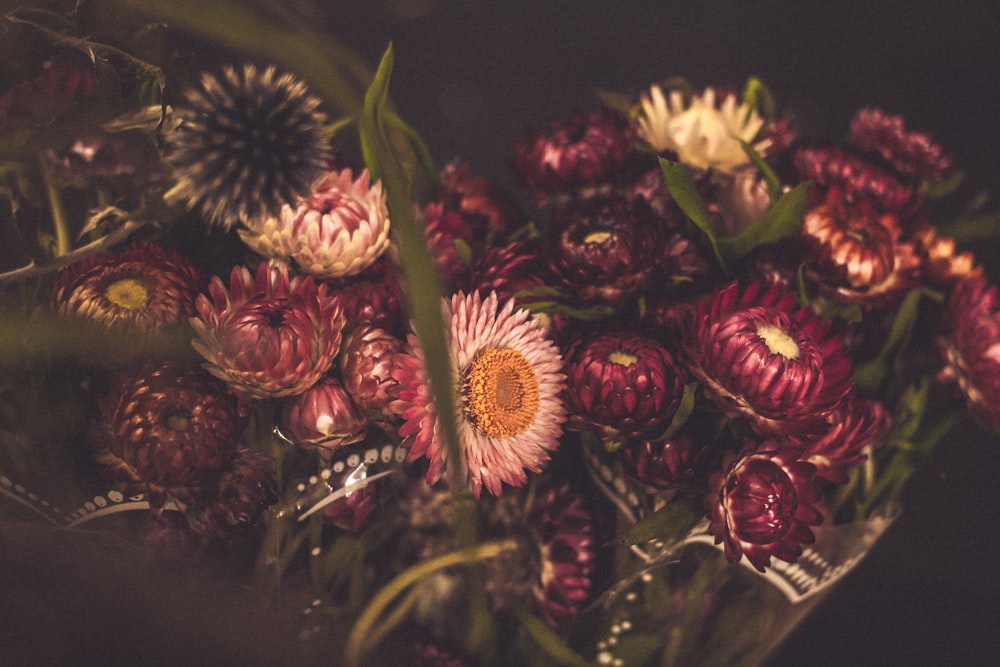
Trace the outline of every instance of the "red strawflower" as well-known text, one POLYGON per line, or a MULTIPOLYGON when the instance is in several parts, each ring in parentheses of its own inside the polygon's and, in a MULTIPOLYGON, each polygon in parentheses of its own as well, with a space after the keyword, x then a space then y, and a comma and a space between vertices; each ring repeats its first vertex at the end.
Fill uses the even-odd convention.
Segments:
POLYGON ((845 484, 848 480, 847 471, 851 468, 862 464, 868 457, 864 450, 871 445, 876 444, 890 432, 892 425, 892 418, 885 406, 880 402, 872 399, 858 399, 848 402, 829 417, 829 428, 823 435, 805 440, 801 443, 804 449, 799 458, 815 465, 817 476, 837 484, 845 484))
POLYGON ((338 360, 343 386, 358 407, 364 410, 375 410, 391 413, 393 404, 398 398, 399 383, 392 375, 396 356, 406 349, 403 341, 384 330, 369 324, 362 324, 345 335, 338 360))
POLYGON ((214 485, 205 488, 199 501, 193 525, 196 531, 225 540, 249 532, 257 523, 264 511, 278 500, 277 480, 273 460, 262 453, 254 450, 244 448, 238 450, 230 465, 224 470, 214 485))
POLYGON ((580 204, 563 207, 556 211, 550 227, 549 266, 564 287, 571 292, 573 298, 585 303, 604 301, 615 306, 628 295, 646 286, 654 272, 656 259, 663 249, 656 221, 648 205, 640 197, 630 204, 622 198, 597 198, 580 204))
POLYGON ((521 306, 538 300, 540 297, 518 296, 518 292, 543 286, 546 281, 542 260, 536 252, 523 243, 515 242, 502 247, 488 247, 473 267, 466 286, 469 291, 479 291, 483 293, 496 292, 501 300, 515 298, 517 304, 521 306))
POLYGON ((850 204, 840 194, 839 187, 829 189, 825 202, 810 209, 804 216, 800 236, 804 243, 805 273, 827 293, 840 301, 852 303, 880 302, 891 295, 915 286, 921 261, 914 243, 903 240, 898 215, 891 212, 878 213, 870 199, 850 204))
POLYGON ((344 319, 338 303, 328 297, 325 285, 315 283, 313 277, 289 279, 287 264, 274 267, 262 262, 254 280, 246 266, 233 267, 228 292, 218 277, 213 278, 209 287, 210 298, 202 294, 197 301, 199 316, 190 320, 198 337, 191 344, 206 360, 205 368, 240 392, 255 398, 278 397, 300 394, 317 382, 330 367, 340 347, 344 319))
POLYGON ((958 281, 950 295, 942 321, 946 325, 943 334, 936 339, 946 365, 937 376, 940 381, 956 382, 960 391, 967 401, 970 412, 977 419, 996 428, 1000 428, 1000 295, 996 286, 988 284, 983 278, 958 281))
POLYGON ((326 376, 301 394, 285 399, 282 410, 282 427, 286 437, 304 449, 318 449, 330 451, 363 440, 367 435, 368 419, 364 412, 357 407, 339 380, 331 376, 326 376))
POLYGON ((589 114, 574 112, 566 122, 553 121, 551 134, 547 136, 535 130, 528 130, 524 144, 515 141, 512 165, 523 186, 541 203, 556 195, 586 196, 623 177, 623 168, 634 153, 635 133, 629 122, 618 113, 603 107, 589 114))
POLYGON ((831 147, 803 147, 794 152, 793 163, 802 181, 810 180, 825 188, 837 185, 848 202, 866 199, 876 201, 880 208, 906 215, 919 207, 920 199, 914 188, 901 182, 891 174, 839 148, 831 147))
POLYGON ((761 283, 752 283, 741 293, 739 284, 735 282, 701 301, 691 313, 682 342, 688 369, 700 381, 703 390, 729 417, 746 419, 751 428, 763 435, 784 435, 823 432, 827 416, 839 409, 852 389, 851 362, 838 338, 828 336, 828 326, 805 307, 797 306, 796 295, 778 286, 767 288, 761 283))
POLYGON ((655 340, 630 333, 605 333, 594 338, 580 340, 568 349, 565 370, 567 376, 566 397, 570 413, 568 425, 572 429, 593 431, 609 442, 632 436, 656 437, 670 422, 680 403, 683 393, 682 373, 672 355, 655 340))
POLYGON ((380 327, 398 336, 404 336, 406 321, 402 280, 399 268, 392 260, 383 257, 359 275, 349 280, 333 281, 328 282, 332 299, 336 301, 343 313, 347 330, 368 323, 380 327))
POLYGON ((135 377, 126 378, 99 401, 101 418, 96 435, 98 450, 94 458, 106 467, 105 473, 126 493, 145 493, 153 512, 158 515, 167 501, 172 500, 182 508, 195 502, 203 486, 213 483, 221 471, 231 464, 236 453, 241 424, 237 398, 227 390, 225 385, 201 369, 187 369, 169 362, 161 364, 146 364, 135 377))
POLYGON ((505 239, 513 232, 521 228, 525 223, 525 217, 513 196, 488 179, 471 176, 469 164, 454 160, 446 165, 441 171, 439 176, 440 180, 436 199, 444 205, 445 210, 457 212, 474 231, 474 236, 479 242, 487 241, 491 238, 505 239))
POLYGON ((96 80, 96 70, 93 57, 75 49, 65 49, 43 63, 43 71, 32 79, 18 84, 0 96, 0 130, 13 131, 25 127, 40 126, 51 122, 74 103, 89 94, 96 80))
POLYGON ((764 572, 773 557, 793 563, 802 552, 802 544, 814 543, 814 536, 809 527, 822 523, 822 515, 813 505, 820 497, 814 481, 815 466, 797 459, 802 450, 792 447, 781 447, 777 440, 767 440, 759 444, 749 443, 737 454, 727 452, 723 469, 710 477, 709 484, 711 490, 705 501, 710 517, 709 532, 715 536, 716 544, 723 543, 726 556, 730 562, 736 562, 744 555, 757 570, 764 572))
POLYGON ((692 483, 703 473, 710 454, 710 448, 698 442, 697 436, 687 430, 682 430, 666 440, 652 440, 630 441, 620 450, 623 469, 626 475, 644 487, 659 492, 667 492, 692 483))
POLYGON ((461 285, 467 282, 471 262, 481 252, 481 248, 474 238, 474 233, 459 213, 445 210, 442 204, 433 201, 425 207, 421 218, 430 253, 444 280, 452 285, 461 285))
POLYGON ((850 142, 862 149, 876 152, 901 173, 930 181, 940 181, 952 171, 954 163, 951 157, 945 154, 943 148, 934 142, 930 135, 906 129, 905 122, 901 116, 889 115, 878 109, 860 109, 851 121, 850 128, 850 142))

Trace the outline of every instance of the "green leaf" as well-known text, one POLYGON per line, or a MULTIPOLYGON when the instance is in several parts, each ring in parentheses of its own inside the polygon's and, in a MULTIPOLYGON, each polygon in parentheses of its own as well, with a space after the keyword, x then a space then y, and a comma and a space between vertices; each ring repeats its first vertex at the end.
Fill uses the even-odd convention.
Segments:
POLYGON ((926 181, 921 184, 920 189, 921 195, 928 199, 941 199, 953 193, 957 190, 964 180, 964 172, 957 170, 941 181, 933 182, 926 181))
POLYGON ((734 262, 760 246, 771 244, 797 233, 801 227, 803 217, 808 205, 808 197, 811 183, 806 182, 800 184, 782 196, 773 204, 762 218, 748 227, 736 236, 718 240, 718 251, 726 263, 734 262))
POLYGON ((758 169, 764 177, 766 182, 770 201, 774 202, 781 196, 782 190, 782 186, 780 180, 777 175, 771 167, 754 147, 748 142, 740 140, 741 146, 748 157, 751 161, 758 169))
POLYGON ((713 228, 710 216, 686 166, 660 158, 659 161, 665 184, 674 200, 685 214, 706 237, 721 268, 728 273, 728 267, 720 251, 713 228))
POLYGON ((889 333, 883 346, 878 355, 870 361, 855 368, 854 375, 854 382, 860 388, 867 391, 876 391, 884 380, 888 372, 888 367, 893 355, 899 353, 904 349, 916 322, 920 298, 923 292, 919 287, 910 291, 903 300, 893 320, 889 333))
POLYGON ((939 227, 939 231, 942 235, 950 237, 961 243, 968 243, 973 241, 991 239, 1000 237, 1000 212, 990 213, 960 218, 950 223, 939 227))
POLYGON ((559 635, 555 632, 543 621, 528 611, 522 603, 516 602, 511 606, 521 626, 548 655, 556 662, 551 664, 565 665, 572 667, 589 667, 589 663, 566 644, 559 635))
POLYGON ((769 121, 773 121, 777 114, 777 106, 774 98, 768 87, 760 79, 750 76, 746 82, 742 96, 742 101, 752 108, 756 110, 765 118, 769 121))
POLYGON ((687 421, 693 411, 695 403, 697 383, 690 383, 684 387, 683 395, 679 406, 672 419, 670 424, 664 433, 660 436, 659 440, 666 440, 677 432, 687 421))
POLYGON ((678 498, 656 511, 644 517, 630 527, 624 538, 624 544, 629 545, 635 545, 658 539, 669 541, 679 538, 690 530, 703 518, 705 513, 698 498, 678 498))
POLYGON ((602 90, 596 90, 595 94, 600 100, 605 107, 618 112, 627 117, 632 116, 632 102, 629 96, 617 92, 602 90))

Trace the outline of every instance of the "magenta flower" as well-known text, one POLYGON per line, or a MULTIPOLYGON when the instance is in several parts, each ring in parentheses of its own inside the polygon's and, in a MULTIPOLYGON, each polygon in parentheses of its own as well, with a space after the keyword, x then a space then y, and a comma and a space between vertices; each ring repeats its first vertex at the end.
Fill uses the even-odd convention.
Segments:
POLYGON ((945 324, 945 331, 936 341, 946 364, 937 377, 940 381, 955 382, 967 402, 971 414, 984 423, 1000 429, 1000 296, 996 286, 990 285, 983 279, 971 279, 958 282, 951 294, 942 320, 945 324))
POLYGON ((828 430, 820 436, 804 440, 800 459, 816 466, 816 475, 837 484, 844 484, 848 481, 847 470, 861 464, 869 457, 864 450, 868 447, 879 443, 891 430, 892 418, 885 406, 880 402, 872 399, 858 399, 848 402, 830 416, 828 430))
POLYGON ((191 324, 198 337, 191 343, 207 362, 204 367, 239 391, 254 398, 279 397, 300 394, 317 382, 331 366, 340 346, 344 319, 338 305, 327 296, 325 286, 316 284, 312 277, 289 279, 287 265, 271 267, 262 262, 254 280, 246 266, 233 267, 228 292, 218 277, 213 278, 209 287, 211 298, 202 294, 197 301, 199 316, 191 319, 191 324))
POLYGON ((197 532, 213 535, 224 540, 249 532, 257 523, 264 511, 278 500, 278 489, 273 459, 255 450, 243 448, 238 450, 232 462, 222 473, 215 484, 204 489, 192 525, 197 532))
POLYGON ((655 340, 630 333, 609 333, 590 339, 584 339, 571 346, 567 353, 566 367, 567 381, 566 393, 570 428, 593 431, 608 442, 632 436, 656 437, 666 428, 677 409, 683 394, 682 372, 671 354, 655 340))
POLYGON ((705 299, 692 312, 682 342, 688 369, 701 383, 703 391, 731 418, 744 418, 755 431, 763 435, 782 435, 823 432, 826 418, 841 407, 852 389, 851 361, 839 339, 828 335, 828 326, 806 307, 798 306, 795 295, 778 286, 767 288, 761 283, 751 283, 741 295, 739 284, 735 282, 705 299))
POLYGON ((813 505, 820 497, 814 482, 815 466, 797 459, 801 450, 793 447, 782 448, 777 440, 767 440, 760 444, 749 443, 737 454, 727 453, 722 470, 709 478, 710 493, 705 502, 710 514, 709 532, 715 536, 716 544, 722 543, 728 560, 733 563, 745 555, 756 569, 763 572, 773 557, 792 563, 802 554, 802 545, 815 542, 810 527, 822 523, 822 515, 813 505))
POLYGON ((403 353, 405 348, 404 342, 382 329, 368 324, 362 324, 345 335, 338 360, 343 386, 358 407, 364 410, 376 410, 391 413, 393 405, 398 398, 399 382, 392 376, 397 354, 403 353))
POLYGON ((445 210, 458 212, 473 231, 476 239, 481 241, 490 238, 505 239, 525 224, 525 216, 513 196, 488 179, 471 176, 469 164, 455 160, 446 165, 440 172, 440 181, 436 197, 444 206, 445 210))
POLYGON ((954 164, 952 158, 944 153, 944 149, 927 134, 906 129, 904 120, 901 116, 889 115, 878 109, 860 109, 851 121, 851 143, 863 149, 875 152, 895 167, 900 173, 932 181, 942 180, 953 170, 954 164))
POLYGON ((355 404, 339 380, 328 375, 302 393, 286 399, 282 411, 282 426, 287 437, 301 447, 308 449, 332 450, 364 440, 367 432, 368 418, 355 404))

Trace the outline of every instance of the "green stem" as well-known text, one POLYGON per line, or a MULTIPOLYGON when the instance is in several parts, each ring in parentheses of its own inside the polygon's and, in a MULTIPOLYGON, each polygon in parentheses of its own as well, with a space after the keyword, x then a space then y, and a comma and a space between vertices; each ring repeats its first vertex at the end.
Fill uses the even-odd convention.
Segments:
POLYGON ((56 186, 49 170, 43 162, 42 167, 45 183, 46 192, 48 199, 56 240, 55 256, 59 257, 69 254, 72 249, 67 221, 59 190, 56 186))
POLYGON ((390 604, 414 584, 436 572, 457 565, 470 564, 493 558, 503 553, 517 548, 517 540, 509 539, 498 542, 486 543, 446 554, 413 566, 404 571, 377 592, 358 618, 347 641, 345 652, 346 664, 350 667, 359 665, 364 654, 373 644, 370 640, 377 633, 383 637, 387 629, 377 629, 376 624, 390 604))

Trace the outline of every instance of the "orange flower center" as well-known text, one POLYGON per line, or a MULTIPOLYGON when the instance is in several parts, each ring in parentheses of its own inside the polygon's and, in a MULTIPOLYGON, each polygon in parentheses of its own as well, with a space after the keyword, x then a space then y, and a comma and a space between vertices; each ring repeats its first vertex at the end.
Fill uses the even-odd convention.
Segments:
POLYGON ((788 359, 792 360, 797 359, 800 353, 800 348, 794 339, 785 331, 779 327, 773 325, 762 323, 757 323, 757 335, 762 339, 769 350, 773 354, 778 354, 788 359))
POLYGON ((477 429, 494 438, 508 438, 525 432, 534 421, 540 405, 540 392, 533 366, 520 351, 487 347, 478 353, 467 370, 463 389, 465 414, 477 429))
POLYGON ((105 295, 107 299, 117 306, 129 310, 141 310, 149 304, 149 293, 145 285, 140 281, 134 278, 123 278, 108 285, 105 289, 105 295))

